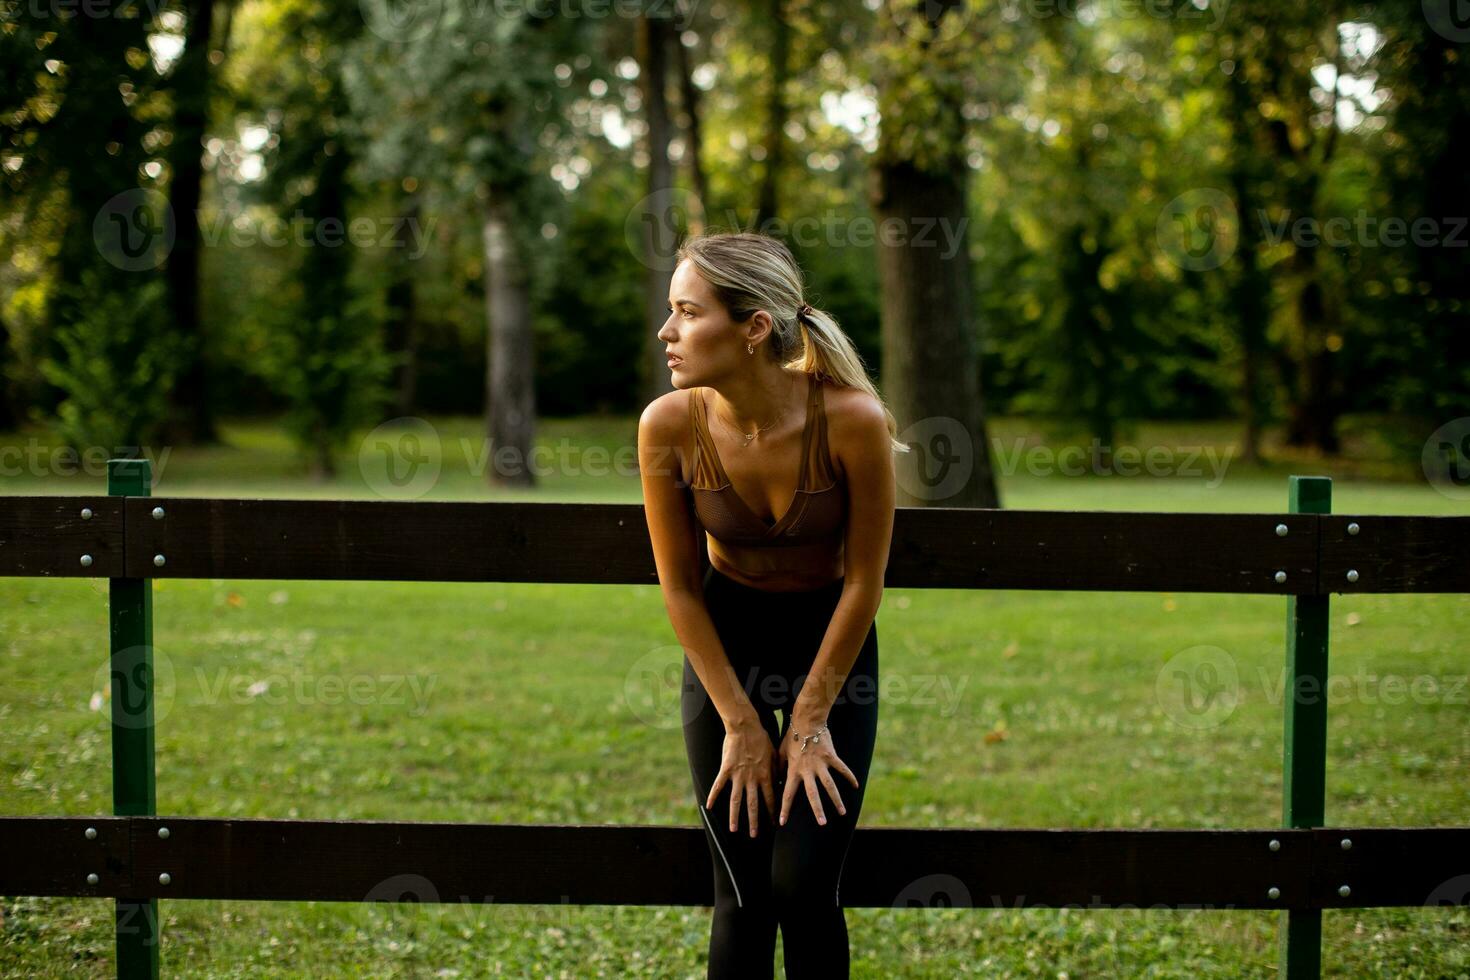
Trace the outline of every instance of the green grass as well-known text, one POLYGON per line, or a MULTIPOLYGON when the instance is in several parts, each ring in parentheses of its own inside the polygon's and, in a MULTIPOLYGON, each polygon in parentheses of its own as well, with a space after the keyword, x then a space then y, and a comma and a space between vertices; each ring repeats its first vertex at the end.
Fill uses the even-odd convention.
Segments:
MULTIPOLYGON (((676 707, 647 679, 679 653, 656 586, 159 580, 155 586, 155 637, 161 674, 174 679, 158 700, 158 812, 187 816, 695 825, 676 707)), ((1284 600, 1256 596, 891 589, 878 616, 885 700, 863 816, 864 826, 983 827, 1260 827, 1280 824, 1284 600), (1165 667, 1176 654, 1202 645, 1237 672, 1239 704, 1206 727, 1174 701, 1165 667)), ((702 977, 709 909, 164 901, 165 976, 702 977)), ((1334 596, 1331 615, 1332 673, 1351 682, 1330 702, 1327 821, 1384 826, 1464 826, 1470 807, 1470 722, 1463 637, 1470 633, 1467 596, 1334 596), (1431 696, 1394 696, 1387 675, 1434 686, 1431 696)), ((1276 973, 1278 912, 1154 910, 848 910, 854 977, 1257 977, 1276 973)), ((96 675, 106 656, 106 581, 0 579, 0 813, 94 815, 111 812, 108 707, 96 675)), ((1014 508, 1284 512, 1287 473, 1333 475, 1336 512, 1466 514, 1466 507, 1414 479, 1414 462, 1355 435, 1348 460, 1281 460, 1259 468, 1232 463, 1218 486, 1194 477, 1041 476, 1023 469, 1001 475, 1005 505, 1014 508)), ((1329 911, 1324 917, 1324 973, 1329 976, 1470 977, 1470 913, 1464 908, 1329 911)), ((306 484, 282 439, 266 425, 231 424, 226 449, 170 455, 157 495, 372 497, 351 452, 336 482, 306 484)), ((112 914, 109 900, 3 898, 0 976, 112 976, 112 914)), ((436 420, 446 471, 425 499, 639 500, 636 474, 590 475, 569 465, 529 492, 492 491, 462 463, 458 439, 480 442, 474 420, 436 420)), ((545 444, 632 446, 633 419, 550 420, 538 433, 545 444)), ((1231 426, 1145 426, 1133 445, 1229 447, 1231 426)), ((104 478, 47 473, 0 477, 5 494, 102 492, 104 478)), ((1044 439, 1017 420, 1001 420, 995 438, 1044 439)))

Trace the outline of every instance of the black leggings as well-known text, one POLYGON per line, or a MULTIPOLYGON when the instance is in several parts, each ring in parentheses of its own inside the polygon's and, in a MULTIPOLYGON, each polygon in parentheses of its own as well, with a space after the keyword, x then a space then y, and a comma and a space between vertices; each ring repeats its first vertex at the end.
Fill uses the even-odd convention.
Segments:
MULTIPOLYGON (((720 768, 726 727, 685 654, 681 695, 683 728, 696 801, 713 861, 715 903, 709 947, 708 977, 753 980, 773 977, 776 933, 779 923, 788 980, 848 977, 849 952, 846 922, 839 895, 840 877, 862 804, 875 743, 878 715, 878 646, 875 622, 826 719, 831 746, 861 783, 856 789, 837 769, 830 770, 847 811, 841 815, 824 786, 817 786, 827 824, 819 826, 803 786, 797 786, 784 827, 777 823, 783 788, 779 766, 773 767, 778 817, 770 816, 761 797, 756 837, 750 837, 748 816, 742 800, 736 832, 729 831, 731 788, 727 782, 707 812, 703 806, 720 768)), ((842 590, 843 578, 811 591, 773 592, 748 586, 709 567, 702 582, 706 604, 729 661, 775 747, 779 745, 790 725, 791 707, 815 658, 842 590), (783 712, 779 728, 774 712, 783 712)))

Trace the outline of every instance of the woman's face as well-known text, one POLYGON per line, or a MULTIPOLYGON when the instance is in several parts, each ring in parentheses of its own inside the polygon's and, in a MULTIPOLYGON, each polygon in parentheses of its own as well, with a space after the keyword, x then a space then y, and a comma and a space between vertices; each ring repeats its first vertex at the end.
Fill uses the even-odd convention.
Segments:
POLYGON ((657 334, 671 357, 668 362, 674 388, 706 387, 710 380, 726 376, 744 365, 747 329, 752 323, 734 324, 726 308, 719 303, 709 286, 698 274, 692 261, 686 259, 677 266, 671 279, 668 317, 657 334))

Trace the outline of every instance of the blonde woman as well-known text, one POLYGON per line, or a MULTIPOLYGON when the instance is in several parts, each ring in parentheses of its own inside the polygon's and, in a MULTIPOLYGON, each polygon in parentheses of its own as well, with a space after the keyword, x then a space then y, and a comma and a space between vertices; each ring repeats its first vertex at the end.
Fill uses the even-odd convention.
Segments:
POLYGON ((639 421, 639 454, 646 516, 664 602, 684 655, 682 703, 685 742, 699 813, 710 847, 715 885, 708 977, 748 979, 773 976, 777 928, 781 933, 787 977, 847 977, 850 947, 838 887, 863 798, 878 727, 878 647, 875 617, 881 601, 895 506, 893 451, 907 451, 856 350, 832 317, 806 303, 800 269, 786 245, 768 236, 740 233, 703 235, 682 245, 671 284, 668 318, 660 330, 675 389, 649 403, 639 421), (707 543, 709 569, 700 577, 701 536, 707 543))

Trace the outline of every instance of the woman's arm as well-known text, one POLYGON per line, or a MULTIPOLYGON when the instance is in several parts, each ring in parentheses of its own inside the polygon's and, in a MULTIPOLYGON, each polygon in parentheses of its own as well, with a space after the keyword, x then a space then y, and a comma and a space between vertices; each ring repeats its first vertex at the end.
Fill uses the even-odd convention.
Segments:
POLYGON ((833 426, 832 443, 846 476, 848 511, 844 548, 844 587, 808 676, 794 704, 792 726, 802 732, 816 731, 824 722, 859 653, 880 605, 895 515, 895 470, 886 418, 879 402, 865 394, 853 397, 833 426))
POLYGON ((638 432, 638 455, 646 518, 662 594, 671 624, 695 671, 728 729, 747 722, 759 726, 759 719, 726 654, 705 603, 700 575, 698 530, 686 491, 678 485, 679 459, 676 450, 682 439, 683 421, 687 416, 687 392, 675 391, 660 396, 647 406, 640 417, 638 432))

